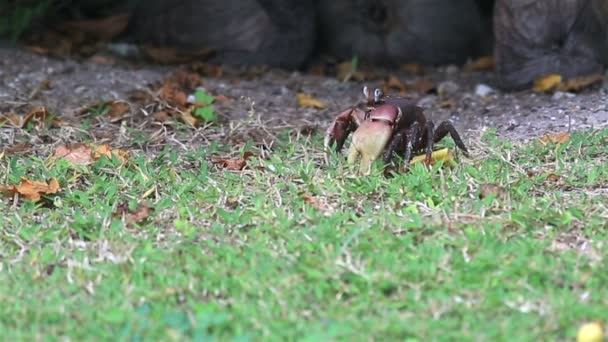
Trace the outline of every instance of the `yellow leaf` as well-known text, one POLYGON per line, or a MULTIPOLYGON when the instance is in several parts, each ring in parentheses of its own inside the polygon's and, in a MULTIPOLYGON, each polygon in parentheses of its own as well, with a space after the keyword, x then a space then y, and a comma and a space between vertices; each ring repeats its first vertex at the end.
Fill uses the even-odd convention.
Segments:
POLYGON ((562 76, 558 74, 550 74, 537 78, 534 83, 533 90, 536 92, 544 92, 552 90, 559 86, 562 81, 562 76))
POLYGON ((495 62, 493 56, 484 56, 472 61, 466 65, 465 65, 464 69, 467 71, 476 71, 493 70, 495 67, 495 62))
POLYGON ((597 322, 589 322, 591 323, 586 323, 580 327, 577 336, 577 342, 601 342, 604 340, 604 336, 603 327, 601 323, 597 322))
POLYGON ((555 133, 547 134, 538 138, 538 140, 542 145, 546 145, 550 143, 560 144, 568 142, 570 137, 568 132, 558 132, 560 133, 555 133))
MULTIPOLYGON (((443 165, 449 167, 455 167, 455 163, 453 154, 448 148, 444 148, 444 149, 433 151, 431 158, 431 166, 440 161, 443 161, 443 165)), ((426 156, 424 155, 414 156, 410 162, 410 165, 420 162, 424 161, 426 156)))
POLYGON ((321 109, 325 108, 325 104, 319 100, 313 97, 312 95, 304 93, 299 93, 296 95, 298 104, 301 107, 307 107, 321 109))
POLYGON ((602 74, 594 74, 590 75, 577 77, 561 82, 558 87, 558 90, 563 91, 577 92, 581 90, 597 83, 602 82, 604 78, 602 74))

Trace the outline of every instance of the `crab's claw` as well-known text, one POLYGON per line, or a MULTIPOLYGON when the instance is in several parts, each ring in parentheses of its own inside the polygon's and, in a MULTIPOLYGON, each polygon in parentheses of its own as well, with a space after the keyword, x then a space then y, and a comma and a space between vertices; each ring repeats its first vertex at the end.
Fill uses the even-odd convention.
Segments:
MULTIPOLYGON (((340 151, 349 135, 353 131, 366 119, 366 112, 358 108, 350 108, 339 113, 327 130, 324 141, 324 147, 328 153, 334 144, 335 144, 336 151, 340 151)), ((325 160, 328 164, 328 158, 326 154, 325 160)))
POLYGON ((400 108, 390 105, 382 105, 371 112, 367 120, 361 123, 361 124, 354 133, 348 156, 348 160, 349 164, 353 164, 361 155, 360 172, 364 174, 369 174, 373 163, 382 153, 391 139, 395 122, 401 114, 400 108))
POLYGON ((363 174, 368 175, 371 171, 371 167, 374 161, 379 157, 389 141, 392 135, 393 127, 386 122, 382 121, 366 121, 354 132, 348 155, 348 164, 354 164, 359 156, 361 157, 359 171, 363 174))

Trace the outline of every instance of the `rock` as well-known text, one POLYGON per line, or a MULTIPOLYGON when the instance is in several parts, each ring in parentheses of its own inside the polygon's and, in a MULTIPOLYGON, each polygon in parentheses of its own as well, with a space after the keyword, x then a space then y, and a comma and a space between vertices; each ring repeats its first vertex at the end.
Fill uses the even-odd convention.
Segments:
POLYGON ((560 91, 556 91, 552 96, 552 100, 559 100, 565 97, 568 98, 572 98, 576 96, 576 94, 572 93, 564 92, 560 91))
POLYGON ((316 2, 320 32, 319 36, 323 48, 333 55, 341 59, 349 59, 356 55, 363 61, 386 64, 398 65, 408 63, 433 64, 463 63, 469 57, 490 52, 491 30, 485 29, 481 11, 475 0, 387 0, 383 1, 371 0, 325 0, 316 2))
POLYGON ((315 20, 314 5, 311 1, 291 0, 228 0, 220 2, 211 0, 182 0, 177 2, 162 0, 140 1, 132 12, 127 35, 132 42, 174 48, 184 51, 212 50, 215 56, 210 62, 244 65, 263 64, 288 68, 298 68, 306 62, 313 50, 315 38, 315 20))
POLYGON ((496 70, 500 87, 504 89, 515 90, 529 88, 535 79, 543 75, 558 74, 567 79, 580 76, 601 73, 608 60, 608 0, 497 0, 495 5, 494 20, 496 70))
POLYGON ((460 86, 456 83, 452 81, 444 81, 438 85, 437 90, 438 94, 440 98, 448 98, 454 95, 460 90, 460 86))
POLYGON ((477 84, 475 88, 475 93, 476 95, 481 97, 485 97, 495 92, 495 90, 489 86, 484 84, 477 84))

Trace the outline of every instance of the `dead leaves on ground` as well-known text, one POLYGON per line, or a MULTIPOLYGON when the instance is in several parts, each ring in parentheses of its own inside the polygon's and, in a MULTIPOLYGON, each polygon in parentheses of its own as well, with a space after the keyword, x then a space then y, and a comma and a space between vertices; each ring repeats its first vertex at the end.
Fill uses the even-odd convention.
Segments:
MULTIPOLYGON (((455 167, 456 165, 453 152, 447 148, 446 148, 435 151, 433 151, 431 157, 431 165, 434 165, 441 161, 443 166, 451 168, 455 167)), ((424 161, 427 155, 420 155, 412 158, 409 165, 413 165, 424 161)))
POLYGON ((249 151, 244 153, 242 157, 238 158, 212 158, 212 162, 217 165, 228 170, 235 171, 242 171, 247 165, 247 160, 255 154, 249 151))
POLYGON ((324 103, 316 98, 310 94, 304 93, 298 93, 296 96, 298 106, 308 108, 324 109, 326 107, 324 103))
POLYGON ((387 93, 391 90, 397 90, 399 96, 403 96, 410 92, 421 94, 428 94, 436 91, 437 87, 435 82, 428 78, 419 78, 412 82, 405 82, 400 79, 396 76, 391 74, 383 81, 382 88, 385 93, 387 93))
POLYGON ((149 206, 147 202, 140 202, 134 210, 130 210, 127 202, 122 202, 117 208, 117 209, 113 216, 116 217, 121 217, 125 219, 128 224, 139 223, 143 222, 150 216, 153 211, 153 208, 149 206))
POLYGON ((56 118, 51 118, 51 114, 47 108, 42 107, 38 107, 31 110, 24 116, 19 115, 14 113, 4 113, 0 115, 0 125, 5 125, 7 124, 19 128, 25 128, 30 124, 36 127, 41 127, 49 123, 52 126, 59 126, 63 124, 63 122, 56 118))
POLYGON ((573 92, 578 92, 595 84, 602 82, 604 78, 602 74, 595 74, 568 79, 564 79, 560 74, 550 74, 548 75, 542 76, 536 79, 533 86, 533 90, 536 92, 550 92, 554 91, 573 92))
POLYGON ((539 143, 544 146, 545 146, 551 143, 554 144, 562 144, 567 143, 570 139, 570 134, 567 132, 561 132, 557 133, 552 133, 544 135, 538 138, 539 143))
POLYGON ((464 66, 464 70, 469 72, 476 71, 485 71, 494 70, 495 66, 495 61, 493 57, 494 56, 484 56, 479 58, 478 58, 468 63, 464 66))
POLYGON ((62 56, 77 53, 84 55, 91 55, 98 51, 104 43, 116 37, 126 30, 128 24, 129 18, 128 14, 121 13, 114 15, 102 18, 76 20, 60 23, 44 31, 27 36, 26 41, 30 51, 35 53, 56 56, 62 56))
POLYGON ((48 195, 57 193, 61 188, 57 179, 53 177, 46 181, 32 181, 25 177, 21 177, 20 184, 7 186, 0 185, 0 190, 5 196, 12 197, 17 195, 35 202, 39 201, 43 195, 48 195))
POLYGON ((302 194, 302 199, 303 197, 304 202, 308 204, 314 208, 320 210, 324 212, 329 213, 333 212, 334 210, 328 203, 325 199, 317 196, 313 196, 308 194, 302 194))
MULTIPOLYGON (((217 99, 199 88, 202 84, 201 76, 197 73, 184 70, 180 70, 166 79, 158 90, 160 101, 154 114, 154 118, 159 122, 163 123, 172 118, 176 118, 190 126, 197 127, 203 122, 208 122, 216 120, 216 114, 212 105, 217 99)), ((225 96, 221 100, 229 100, 225 96)))
POLYGON ((125 150, 111 148, 108 144, 96 145, 92 144, 89 146, 82 144, 76 144, 74 145, 62 145, 56 148, 53 157, 55 159, 63 159, 68 161, 74 165, 89 165, 103 157, 106 157, 110 159, 114 157, 118 158, 123 164, 127 162, 129 158, 129 153, 125 150))

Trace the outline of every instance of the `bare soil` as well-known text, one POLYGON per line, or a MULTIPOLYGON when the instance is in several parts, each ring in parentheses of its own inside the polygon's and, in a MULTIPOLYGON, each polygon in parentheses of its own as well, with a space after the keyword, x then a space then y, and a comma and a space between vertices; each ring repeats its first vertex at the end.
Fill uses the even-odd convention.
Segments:
MULTIPOLYGON (((608 123, 607 88, 605 84, 577 93, 540 94, 529 91, 510 93, 499 92, 492 72, 468 72, 454 66, 435 68, 423 77, 433 80, 438 85, 452 85, 452 91, 417 96, 418 103, 427 109, 427 113, 435 122, 451 119, 466 139, 467 131, 475 131, 494 126, 500 134, 516 139, 535 137, 543 133, 604 127, 608 123), (489 86, 494 92, 482 97, 474 91, 480 83, 489 86), (451 106, 444 106, 449 101, 451 106)), ((104 100, 121 99, 126 100, 132 91, 138 89, 149 89, 152 84, 159 82, 178 67, 118 64, 108 65, 42 56, 11 47, 0 47, 0 112, 22 112, 24 107, 45 106, 55 113, 69 118, 88 105, 104 100)), ((203 78, 203 87, 213 95, 223 95, 235 100, 217 106, 217 110, 224 121, 236 121, 253 114, 268 122, 285 123, 311 122, 321 128, 329 124, 336 112, 360 101, 362 84, 374 87, 382 85, 382 78, 364 82, 342 82, 333 77, 324 77, 280 70, 269 70, 253 78, 236 79, 232 77, 203 78), (325 103, 328 108, 322 109, 299 108, 295 98, 298 92, 310 93, 325 103)), ((412 82, 421 77, 397 71, 378 71, 380 75, 395 75, 404 81, 412 82)), ((145 116, 144 111, 134 114, 145 116)))

